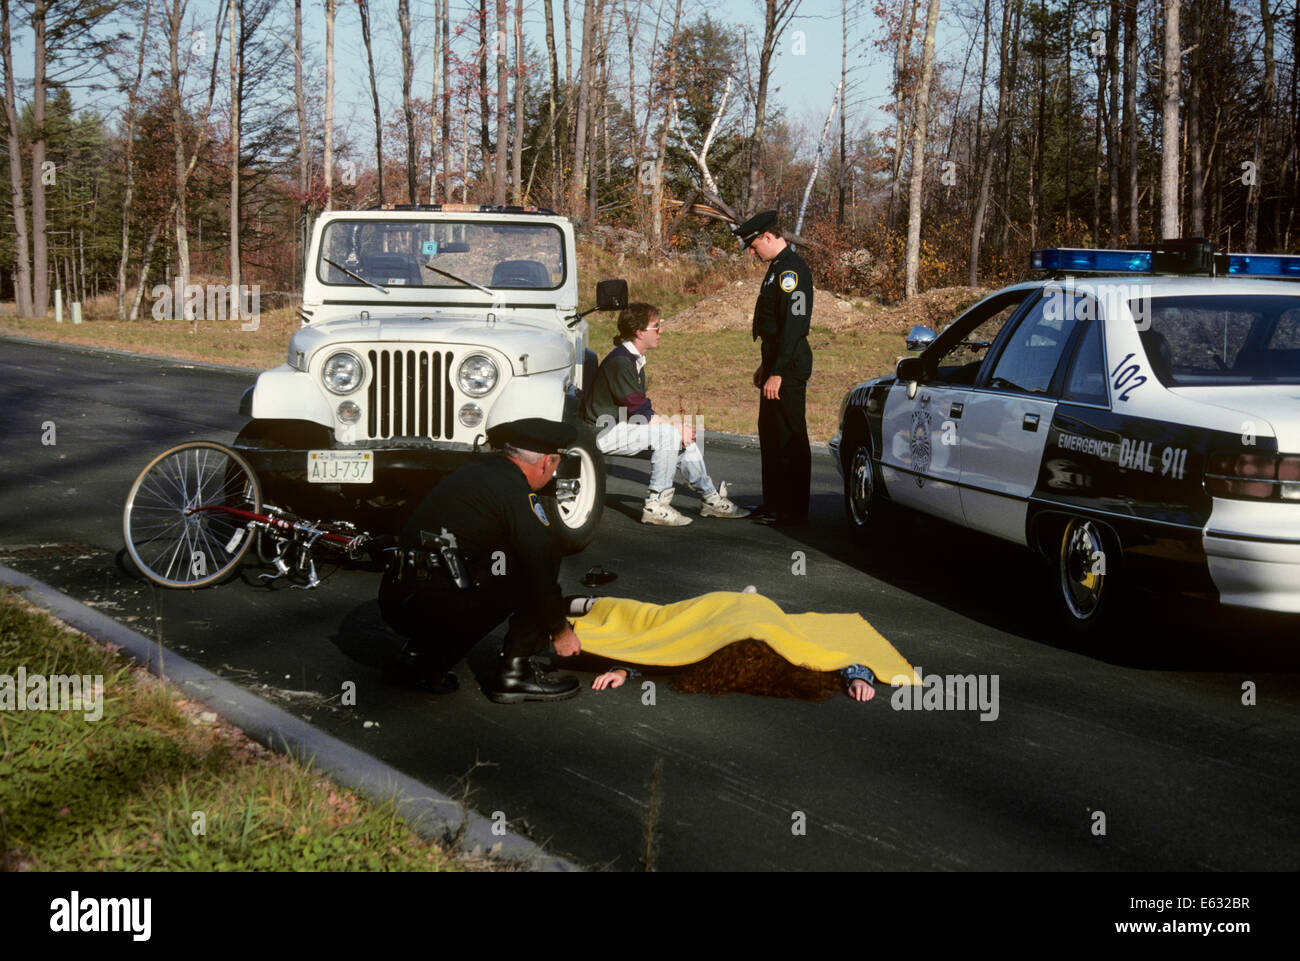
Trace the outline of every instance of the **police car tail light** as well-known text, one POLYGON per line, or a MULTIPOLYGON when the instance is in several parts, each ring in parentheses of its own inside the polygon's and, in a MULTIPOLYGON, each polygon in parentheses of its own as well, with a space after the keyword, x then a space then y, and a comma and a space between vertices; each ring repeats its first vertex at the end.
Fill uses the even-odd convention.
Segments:
POLYGON ((1208 457, 1204 479, 1207 492, 1214 496, 1239 499, 1282 500, 1300 502, 1300 456, 1262 453, 1217 452, 1208 457))

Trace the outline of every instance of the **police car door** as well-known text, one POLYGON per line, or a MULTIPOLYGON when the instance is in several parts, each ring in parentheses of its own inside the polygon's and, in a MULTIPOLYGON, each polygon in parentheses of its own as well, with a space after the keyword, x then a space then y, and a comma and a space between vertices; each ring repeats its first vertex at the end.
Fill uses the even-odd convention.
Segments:
POLYGON ((989 359, 963 412, 959 433, 962 461, 960 480, 961 499, 967 526, 1025 545, 1028 499, 1037 483, 1057 401, 1053 385, 1079 319, 1076 303, 1093 303, 1051 285, 1026 311, 1007 336, 997 346, 998 355, 989 359))
POLYGON ((922 357, 928 374, 912 396, 908 382, 892 385, 882 417, 882 478, 892 500, 961 524, 964 516, 958 486, 961 468, 960 424, 986 350, 1009 319, 1013 317, 1030 291, 1021 289, 1003 292, 983 300, 943 331, 922 357))

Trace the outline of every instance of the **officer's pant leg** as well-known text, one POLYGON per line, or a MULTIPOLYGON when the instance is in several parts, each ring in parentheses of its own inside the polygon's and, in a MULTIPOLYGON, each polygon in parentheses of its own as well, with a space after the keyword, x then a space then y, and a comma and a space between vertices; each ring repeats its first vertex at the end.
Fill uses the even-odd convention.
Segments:
POLYGON ((811 454, 806 422, 806 384, 783 383, 780 400, 785 437, 783 446, 786 510, 792 517, 799 519, 806 518, 809 508, 811 464, 811 454))
POLYGON ((386 574, 380 590, 380 611, 392 628, 407 639, 409 650, 420 658, 422 669, 430 675, 447 671, 467 654, 479 640, 501 623, 507 612, 499 600, 481 590, 463 591, 448 582, 444 585, 437 577, 416 579, 410 571, 400 580, 394 575, 386 574))
POLYGON ((506 659, 531 656, 548 650, 551 640, 549 634, 540 628, 531 618, 527 619, 521 615, 515 615, 511 617, 502 649, 502 657, 506 659))
POLYGON ((765 398, 760 395, 758 422, 762 487, 762 502, 766 509, 774 512, 781 508, 782 492, 780 481, 781 470, 779 453, 780 409, 778 401, 765 398))

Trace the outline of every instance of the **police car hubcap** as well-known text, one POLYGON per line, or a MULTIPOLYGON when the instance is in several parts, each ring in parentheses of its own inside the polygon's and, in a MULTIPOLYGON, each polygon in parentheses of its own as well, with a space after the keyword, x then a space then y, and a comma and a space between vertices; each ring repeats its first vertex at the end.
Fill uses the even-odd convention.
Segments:
POLYGON ((855 523, 862 524, 867 520, 874 486, 874 481, 869 451, 864 447, 859 447, 855 453, 851 473, 852 480, 851 503, 855 523))
POLYGON ((1066 604, 1073 616, 1082 620, 1092 616, 1100 603, 1105 578, 1104 569, 1104 547, 1099 528, 1094 523, 1075 519, 1067 525, 1062 541, 1060 561, 1061 587, 1066 604))

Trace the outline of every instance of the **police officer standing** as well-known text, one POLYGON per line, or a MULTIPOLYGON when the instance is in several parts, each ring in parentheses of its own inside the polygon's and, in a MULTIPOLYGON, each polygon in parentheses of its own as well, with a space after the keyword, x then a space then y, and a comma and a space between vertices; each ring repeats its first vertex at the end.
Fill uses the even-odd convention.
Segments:
POLYGON ((457 689, 457 681, 449 669, 507 616, 510 620, 496 676, 487 688, 490 699, 499 703, 570 698, 578 692, 577 678, 541 673, 530 659, 553 645, 556 653, 565 657, 580 652, 580 642, 565 617, 566 609, 557 580, 559 560, 549 528, 551 523, 536 493, 552 479, 563 452, 577 438, 574 426, 533 417, 501 424, 489 429, 488 442, 503 453, 479 459, 456 470, 427 495, 399 535, 398 550, 383 579, 379 600, 384 619, 409 641, 385 676, 438 694, 457 689))
POLYGON ((806 390, 812 370, 812 352, 807 340, 813 303, 812 274, 807 264, 784 240, 775 209, 757 214, 733 230, 758 259, 769 263, 755 307, 752 330, 753 339, 761 339, 761 362, 754 374, 754 384, 761 392, 758 422, 761 451, 763 503, 751 519, 759 523, 782 526, 806 524, 808 515, 811 471, 811 455, 806 423, 806 390))

